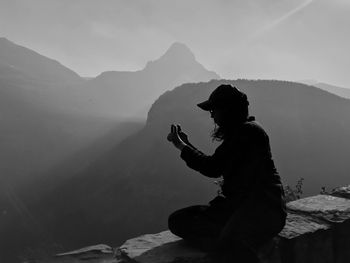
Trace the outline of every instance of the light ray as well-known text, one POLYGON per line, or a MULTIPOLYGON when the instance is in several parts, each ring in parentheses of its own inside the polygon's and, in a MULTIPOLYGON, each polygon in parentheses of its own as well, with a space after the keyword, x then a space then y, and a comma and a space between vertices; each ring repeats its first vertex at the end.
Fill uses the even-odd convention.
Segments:
POLYGON ((258 38, 259 37, 270 31, 275 28, 282 23, 292 16, 299 12, 311 4, 315 0, 307 0, 295 8, 291 10, 279 18, 273 21, 269 24, 265 26, 254 34, 251 38, 252 39, 258 38))

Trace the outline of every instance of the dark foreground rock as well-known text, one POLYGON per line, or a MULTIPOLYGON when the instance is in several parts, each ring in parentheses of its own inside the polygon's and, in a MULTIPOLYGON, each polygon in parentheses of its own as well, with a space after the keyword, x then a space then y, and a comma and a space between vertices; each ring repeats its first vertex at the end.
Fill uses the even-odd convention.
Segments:
MULTIPOLYGON (((286 226, 277 237, 260 249, 259 254, 262 263, 350 263, 350 199, 337 196, 327 195, 319 195, 298 200, 288 203, 288 216, 286 226)), ((145 235, 126 241, 122 246, 117 249, 116 257, 119 261, 127 263, 131 262, 144 263, 196 263, 211 262, 205 253, 190 247, 187 243, 167 231, 152 235, 145 235)), ((343 196, 348 197, 347 193, 343 196)))
POLYGON ((76 250, 57 254, 52 257, 38 260, 28 260, 23 263, 80 263, 84 262, 93 263, 117 263, 118 261, 114 256, 115 250, 109 246, 104 244, 95 245, 86 247, 76 250))
MULTIPOLYGON (((279 235, 261 248, 259 255, 262 263, 350 263, 350 186, 335 189, 331 195, 319 195, 305 198, 288 203, 288 215, 286 225, 279 235)), ((156 234, 148 234, 127 240, 120 248, 113 249, 105 245, 99 245, 65 253, 57 254, 53 261, 44 262, 74 263, 78 262, 109 263, 217 263, 216 259, 211 259, 203 252, 192 247, 182 239, 174 235, 169 231, 164 231, 156 234)))
POLYGON ((187 262, 202 262, 205 258, 206 254, 189 246, 185 241, 168 231, 164 231, 157 234, 150 234, 141 236, 127 241, 117 250, 116 257, 123 262, 155 263, 187 262))

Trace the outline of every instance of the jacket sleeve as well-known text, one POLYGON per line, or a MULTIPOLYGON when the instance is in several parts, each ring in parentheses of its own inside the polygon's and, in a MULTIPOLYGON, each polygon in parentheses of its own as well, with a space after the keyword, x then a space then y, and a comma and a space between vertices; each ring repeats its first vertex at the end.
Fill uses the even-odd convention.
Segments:
POLYGON ((187 146, 184 147, 181 152, 181 158, 186 162, 187 166, 195 170, 208 177, 215 178, 220 177, 224 168, 225 161, 228 157, 224 150, 221 144, 215 151, 213 155, 207 155, 198 150, 198 149, 187 146))

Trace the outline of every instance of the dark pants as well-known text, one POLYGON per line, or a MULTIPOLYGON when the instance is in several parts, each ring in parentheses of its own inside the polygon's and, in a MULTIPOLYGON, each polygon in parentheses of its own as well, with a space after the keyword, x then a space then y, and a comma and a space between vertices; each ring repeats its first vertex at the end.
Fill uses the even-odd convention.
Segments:
POLYGON ((281 209, 257 200, 248 200, 235 207, 228 205, 225 199, 218 198, 218 200, 211 201, 209 205, 197 205, 181 209, 176 211, 169 216, 168 223, 171 232, 187 241, 191 244, 214 255, 221 256, 221 262, 259 262, 257 255, 257 251, 261 245, 270 240, 282 230, 285 224, 286 215, 281 209))

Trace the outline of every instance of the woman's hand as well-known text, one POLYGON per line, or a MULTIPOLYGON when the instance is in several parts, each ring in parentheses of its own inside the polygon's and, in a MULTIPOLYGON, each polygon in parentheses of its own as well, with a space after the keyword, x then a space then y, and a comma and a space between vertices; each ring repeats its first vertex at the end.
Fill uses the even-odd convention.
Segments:
POLYGON ((186 143, 181 139, 188 140, 187 135, 181 131, 181 129, 180 125, 175 126, 173 123, 171 126, 171 130, 167 137, 167 140, 173 143, 175 147, 181 150, 186 146, 186 143))
POLYGON ((185 144, 190 145, 190 143, 188 139, 188 135, 184 132, 181 130, 181 126, 178 124, 176 125, 178 133, 178 134, 180 138, 185 144))

